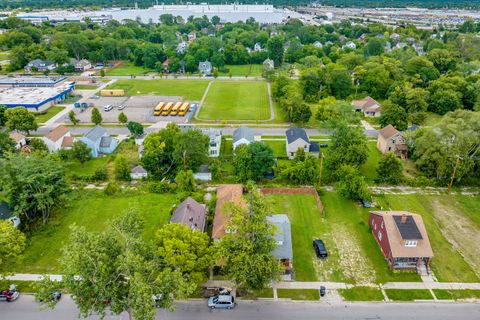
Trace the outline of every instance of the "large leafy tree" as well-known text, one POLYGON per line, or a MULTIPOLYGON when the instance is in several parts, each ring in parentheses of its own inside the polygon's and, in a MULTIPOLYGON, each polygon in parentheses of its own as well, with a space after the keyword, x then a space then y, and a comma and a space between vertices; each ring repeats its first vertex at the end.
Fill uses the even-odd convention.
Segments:
POLYGON ((131 134, 135 136, 136 137, 140 136, 144 134, 144 130, 143 126, 140 123, 136 122, 130 121, 127 123, 127 127, 131 134))
POLYGON ((338 181, 335 185, 335 187, 338 191, 340 195, 346 198, 354 200, 362 199, 367 201, 371 199, 371 194, 365 181, 363 176, 361 175, 356 167, 347 164, 343 164, 338 170, 338 181))
POLYGON ((280 66, 283 62, 284 50, 283 38, 279 36, 275 36, 271 38, 270 38, 267 43, 267 49, 269 58, 273 60, 274 62, 275 67, 276 67, 280 66))
POLYGON ((91 114, 91 122, 97 125, 99 125, 103 120, 100 112, 97 108, 93 108, 91 114))
POLYGON ((30 131, 37 130, 38 126, 34 115, 25 108, 23 107, 17 107, 13 108, 10 108, 5 111, 5 116, 7 120, 6 125, 10 131, 15 130, 27 132, 29 135, 30 131))
POLYGON ((207 234, 195 229, 193 230, 189 227, 182 224, 175 223, 166 225, 157 231, 155 239, 155 246, 158 254, 162 262, 162 267, 166 267, 180 272, 189 282, 199 285, 206 280, 207 270, 212 266, 213 260, 213 248, 210 244, 210 239, 207 234))
POLYGON ((190 169, 194 171, 201 165, 207 162, 208 158, 209 140, 208 136, 203 134, 200 130, 189 130, 185 132, 180 132, 176 135, 173 150, 173 161, 176 166, 180 166, 185 169, 190 169))
POLYGON ((115 158, 114 165, 114 170, 115 176, 117 180, 126 181, 130 181, 131 179, 130 172, 130 168, 127 160, 123 155, 119 155, 115 158))
POLYGON ((379 121, 382 127, 384 127, 390 124, 398 130, 403 131, 408 128, 408 117, 407 113, 404 108, 395 104, 390 104, 385 106, 384 105, 379 121))
POLYGON ((241 145, 236 148, 233 159, 234 173, 240 181, 254 180, 258 179, 270 171, 275 162, 275 156, 271 148, 263 142, 254 142, 248 145, 241 145))
POLYGON ((15 142, 10 138, 8 133, 0 131, 0 158, 7 154, 8 153, 15 152, 15 142))
MULTIPOLYGON (((113 221, 107 226, 106 230, 100 233, 88 232, 82 227, 72 226, 69 239, 62 251, 61 264, 63 276, 63 285, 73 296, 81 316, 85 317, 93 313, 97 313, 104 317, 108 308, 115 315, 126 311, 131 319, 154 320, 156 312, 152 297, 153 295, 162 294, 162 298, 159 303, 161 307, 173 308, 173 299, 186 297, 186 292, 191 291, 192 286, 185 280, 180 272, 169 267, 159 268, 162 262, 158 255, 152 254, 155 250, 151 245, 143 241, 142 236, 144 223, 139 213, 135 210, 130 210, 113 221)), ((40 293, 46 294, 49 290, 41 290, 40 293)), ((42 300, 48 302, 47 295, 42 300)), ((48 284, 47 280, 44 285, 48 284)))
POLYGON ((76 141, 72 144, 72 148, 69 151, 71 157, 76 160, 80 162, 82 164, 91 159, 92 157, 92 152, 88 145, 81 141, 76 141))
POLYGON ((359 167, 366 162, 368 158, 369 150, 366 137, 358 127, 351 127, 344 123, 339 123, 338 127, 332 136, 331 143, 329 147, 329 151, 325 159, 325 167, 331 178, 335 179, 338 174, 336 174, 337 169, 344 164, 359 167))
POLYGON ((394 153, 388 152, 381 159, 376 170, 377 174, 376 182, 389 184, 393 184, 395 185, 400 183, 403 179, 403 165, 401 161, 394 153))
POLYGON ((64 175, 64 170, 61 164, 47 157, 43 158, 39 158, 34 156, 24 157, 16 155, 12 155, 4 159, 0 159, 0 191, 4 193, 8 199, 10 205, 16 213, 25 218, 25 221, 32 221, 40 218, 43 223, 48 222, 49 215, 54 207, 62 204, 69 188, 64 175))
POLYGON ((304 185, 314 185, 318 181, 320 172, 319 164, 319 160, 313 156, 308 154, 305 156, 303 149, 299 148, 296 156, 294 165, 288 167, 280 173, 289 183, 304 185))
POLYGON ((18 228, 14 227, 11 221, 6 220, 4 221, 0 221, 0 273, 13 270, 12 266, 17 262, 19 258, 25 247, 25 243, 26 239, 25 236, 18 228))
POLYGON ((249 182, 248 187, 249 194, 246 196, 248 208, 231 204, 226 204, 231 206, 230 214, 228 218, 228 228, 236 231, 225 236, 218 244, 216 249, 218 262, 222 265, 229 278, 233 280, 239 288, 246 289, 261 289, 265 287, 273 280, 278 278, 280 270, 280 265, 278 260, 271 254, 276 246, 276 242, 274 238, 275 228, 265 219, 270 212, 269 205, 253 184, 249 182))
POLYGON ((428 176, 444 182, 450 182, 450 178, 454 177, 454 183, 461 183, 466 179, 476 182, 480 174, 480 142, 479 138, 480 126, 480 115, 476 112, 462 110, 458 110, 444 116, 441 122, 430 128, 426 128, 415 132, 413 139, 413 158, 418 169, 424 174, 428 176))

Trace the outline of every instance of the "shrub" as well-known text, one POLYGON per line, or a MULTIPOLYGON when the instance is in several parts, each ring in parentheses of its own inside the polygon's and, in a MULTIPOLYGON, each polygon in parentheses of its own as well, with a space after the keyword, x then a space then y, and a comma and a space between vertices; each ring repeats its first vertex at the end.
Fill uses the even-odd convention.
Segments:
POLYGON ((176 185, 168 182, 166 181, 163 181, 159 182, 150 182, 148 185, 148 191, 152 193, 174 193, 176 189, 176 185))
POLYGON ((105 194, 109 196, 113 195, 119 192, 120 190, 119 186, 117 184, 113 182, 109 182, 105 188, 104 191, 105 194))
POLYGON ((96 169, 93 176, 91 177, 96 181, 103 181, 107 179, 108 175, 107 169, 104 167, 100 167, 96 169))

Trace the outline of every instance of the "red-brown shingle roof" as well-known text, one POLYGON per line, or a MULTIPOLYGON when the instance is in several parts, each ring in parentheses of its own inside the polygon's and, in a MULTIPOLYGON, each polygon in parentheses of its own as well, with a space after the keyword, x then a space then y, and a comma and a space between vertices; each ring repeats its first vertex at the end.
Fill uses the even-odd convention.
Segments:
POLYGON ((62 137, 69 132, 69 129, 67 127, 63 126, 59 126, 49 132, 49 134, 45 137, 54 142, 55 142, 59 140, 62 137))

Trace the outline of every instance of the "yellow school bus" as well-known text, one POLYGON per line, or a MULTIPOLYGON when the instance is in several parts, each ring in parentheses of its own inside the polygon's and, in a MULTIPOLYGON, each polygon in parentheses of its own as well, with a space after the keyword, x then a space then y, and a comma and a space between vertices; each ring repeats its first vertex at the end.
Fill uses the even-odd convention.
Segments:
POLYGON ((154 112, 154 116, 160 116, 165 105, 165 103, 163 102, 161 102, 155 107, 154 112))
POLYGON ((173 102, 168 102, 163 108, 162 112, 162 116, 168 116, 173 106, 173 102))
POLYGON ((188 111, 190 106, 189 102, 184 102, 186 103, 183 103, 179 110, 178 115, 181 116, 185 116, 185 115, 188 111))
POLYGON ((170 115, 175 116, 177 115, 180 108, 182 104, 182 102, 177 102, 173 107, 171 111, 170 115))

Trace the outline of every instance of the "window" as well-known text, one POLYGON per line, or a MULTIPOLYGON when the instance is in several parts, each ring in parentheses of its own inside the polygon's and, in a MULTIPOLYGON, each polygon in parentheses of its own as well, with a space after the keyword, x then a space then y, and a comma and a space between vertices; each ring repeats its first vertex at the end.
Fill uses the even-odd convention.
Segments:
POLYGON ((378 238, 381 242, 382 238, 382 234, 380 230, 378 233, 378 238))
POLYGON ((416 247, 417 245, 417 241, 415 240, 406 240, 405 243, 405 247, 416 247))
MULTIPOLYGON (((373 224, 374 230, 376 230, 376 224, 373 224)), ((373 222, 373 221, 372 220, 372 222, 373 222)))
POLYGON ((381 225, 381 229, 385 228, 384 227, 384 221, 382 221, 381 225))

